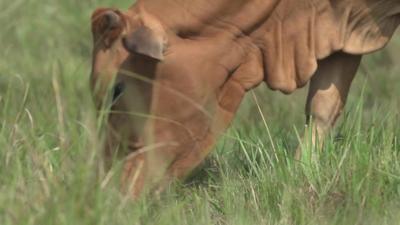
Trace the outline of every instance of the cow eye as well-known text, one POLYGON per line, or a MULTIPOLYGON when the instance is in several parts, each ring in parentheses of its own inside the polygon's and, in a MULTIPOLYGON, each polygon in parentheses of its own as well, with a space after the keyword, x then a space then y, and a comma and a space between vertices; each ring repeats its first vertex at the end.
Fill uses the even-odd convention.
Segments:
POLYGON ((113 89, 113 96, 112 100, 113 104, 121 97, 125 89, 125 87, 124 83, 120 82, 118 83, 116 83, 113 89))

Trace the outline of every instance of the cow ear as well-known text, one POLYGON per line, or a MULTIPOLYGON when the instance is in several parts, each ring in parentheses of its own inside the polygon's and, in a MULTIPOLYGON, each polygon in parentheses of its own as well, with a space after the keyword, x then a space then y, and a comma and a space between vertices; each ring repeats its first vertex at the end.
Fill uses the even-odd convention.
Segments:
POLYGON ((141 26, 132 33, 128 35, 123 39, 123 43, 126 49, 131 52, 141 54, 161 61, 165 58, 163 54, 166 46, 166 41, 164 35, 158 33, 150 28, 146 26, 141 26))
POLYGON ((106 45, 104 46, 110 47, 113 42, 120 36, 126 26, 126 22, 123 14, 119 10, 110 8, 98 8, 92 15, 91 22, 92 20, 92 33, 95 40, 100 40, 106 45))

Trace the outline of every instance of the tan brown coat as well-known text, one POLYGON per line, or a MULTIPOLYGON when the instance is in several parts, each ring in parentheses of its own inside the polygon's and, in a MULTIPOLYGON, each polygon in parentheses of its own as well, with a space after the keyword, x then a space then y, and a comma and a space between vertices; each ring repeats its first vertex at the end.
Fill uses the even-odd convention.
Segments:
POLYGON ((351 82, 356 72, 362 55, 381 49, 387 44, 400 22, 400 1, 396 0, 159 0, 139 0, 128 11, 122 12, 116 9, 99 9, 92 15, 94 40, 92 83, 98 106, 109 92, 107 86, 114 85, 114 98, 110 112, 106 149, 107 155, 111 157, 120 146, 127 148, 124 181, 135 197, 146 188, 161 187, 172 179, 184 177, 204 159, 218 138, 228 126, 247 91, 264 81, 273 89, 289 93, 311 81, 306 113, 315 119, 313 139, 322 138, 333 124, 343 108, 351 82))

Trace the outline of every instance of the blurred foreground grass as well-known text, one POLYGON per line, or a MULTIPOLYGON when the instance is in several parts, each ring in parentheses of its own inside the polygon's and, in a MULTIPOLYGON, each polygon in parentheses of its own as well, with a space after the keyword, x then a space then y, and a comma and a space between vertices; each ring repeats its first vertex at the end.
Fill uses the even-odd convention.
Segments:
POLYGON ((0 110, 0 224, 169 224, 398 224, 400 205, 399 117, 400 71, 399 57, 400 39, 394 40, 386 50, 364 58, 362 67, 353 86, 345 113, 319 157, 319 163, 304 167, 290 157, 298 142, 297 132, 303 134, 305 89, 288 96, 269 91, 263 86, 253 92, 260 103, 261 111, 266 118, 270 133, 262 121, 252 93, 248 95, 234 124, 204 165, 187 184, 178 184, 157 202, 152 197, 133 204, 118 192, 118 164, 109 172, 102 169, 96 128, 97 124, 88 86, 91 43, 88 19, 94 7, 112 5, 125 8, 131 4, 131 0, 90 0, 84 1, 24 0, 0 1, 1 12, 0 17, 0 110))

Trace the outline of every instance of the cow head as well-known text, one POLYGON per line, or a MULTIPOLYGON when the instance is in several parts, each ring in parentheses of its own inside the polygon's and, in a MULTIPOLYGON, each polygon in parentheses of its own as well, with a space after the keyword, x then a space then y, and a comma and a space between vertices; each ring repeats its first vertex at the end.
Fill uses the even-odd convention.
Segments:
MULTIPOLYGON (((135 197, 145 189, 161 188, 172 179, 183 177, 201 162, 209 152, 217 137, 229 124, 246 90, 260 82, 263 76, 256 71, 258 66, 249 65, 252 69, 245 72, 239 64, 248 56, 241 53, 245 52, 244 45, 222 38, 192 40, 194 39, 184 38, 172 30, 166 30, 163 24, 157 19, 143 10, 133 10, 123 13, 115 9, 99 9, 94 12, 92 19, 92 28, 94 39, 92 82, 93 89, 98 106, 108 95, 112 98, 109 115, 105 148, 108 157, 124 150, 125 162, 123 177, 124 186, 135 197)), ((259 62, 257 53, 249 57, 255 57, 259 62)))

